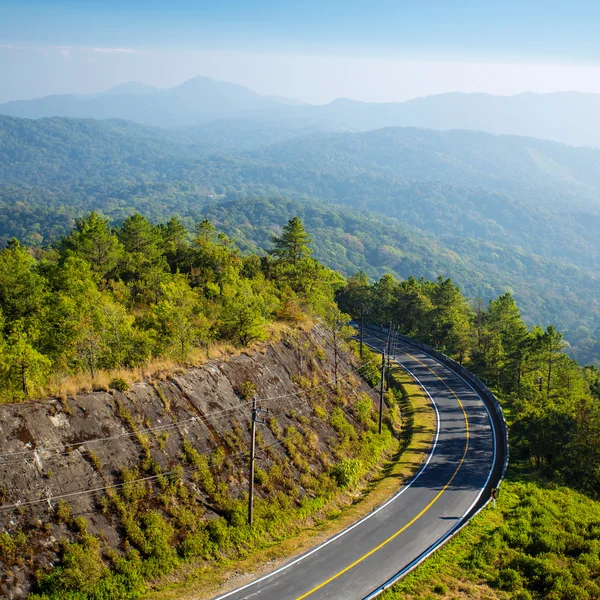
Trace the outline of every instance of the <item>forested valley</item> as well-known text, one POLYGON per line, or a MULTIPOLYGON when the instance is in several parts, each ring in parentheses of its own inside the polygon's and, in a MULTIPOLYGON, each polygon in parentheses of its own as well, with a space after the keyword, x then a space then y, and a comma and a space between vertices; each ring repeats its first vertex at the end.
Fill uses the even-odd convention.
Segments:
POLYGON ((331 311, 334 291, 341 310, 357 319, 362 305, 372 322, 384 325, 393 321, 403 333, 434 346, 474 370, 508 402, 519 437, 518 447, 532 455, 537 467, 551 469, 572 484, 593 494, 600 488, 600 448, 597 443, 600 421, 598 370, 592 366, 582 367, 564 353, 566 342, 554 325, 527 327, 510 292, 488 302, 465 298, 453 280, 441 276, 435 281, 409 276, 402 281, 387 273, 372 285, 363 271, 345 279, 312 258, 306 244, 310 238, 297 216, 285 226, 270 255, 244 254, 208 220, 201 221, 192 236, 176 218, 155 227, 137 213, 114 229, 94 212, 76 223, 75 229, 52 248, 29 250, 14 239, 0 254, 0 303, 2 310, 2 394, 5 402, 60 391, 61 381, 86 373, 92 382, 100 371, 133 368, 161 356, 183 364, 196 352, 210 352, 211 343, 224 339, 243 346, 267 337, 269 323, 294 318, 305 310, 323 316, 331 311))
MULTIPOLYGON (((126 390, 141 374, 139 368, 158 360, 162 366, 187 367, 203 361, 224 342, 240 349, 277 338, 278 326, 316 320, 347 339, 347 323, 362 316, 372 326, 387 327, 390 322, 401 332, 437 348, 477 373, 501 399, 510 425, 512 472, 534 485, 568 486, 596 499, 600 488, 600 375, 595 366, 581 366, 566 354, 563 336, 553 325, 527 327, 511 293, 504 293, 488 302, 466 297, 449 277, 399 279, 387 273, 374 282, 362 271, 345 278, 311 257, 311 233, 297 216, 269 239, 269 253, 260 256, 242 250, 208 220, 200 221, 191 234, 176 217, 153 226, 143 215, 133 214, 116 227, 94 212, 77 221, 73 230, 49 248, 27 248, 14 239, 0 253, 0 305, 2 309, 2 338, 0 368, 3 402, 14 402, 54 394, 64 397, 94 389, 126 390)), ((159 545, 174 532, 150 513, 140 512, 126 527, 143 527, 148 541, 143 544, 137 529, 127 530, 132 543, 149 554, 145 563, 134 552, 114 563, 119 579, 109 578, 84 522, 73 517, 61 503, 61 522, 82 528, 81 541, 65 545, 60 568, 39 576, 39 598, 58 598, 71 589, 74 598, 102 598, 118 589, 123 598, 136 598, 146 589, 143 580, 157 569, 173 569, 179 562, 177 555, 159 545), (80 552, 88 552, 90 560, 75 568, 80 552)), ((390 433, 379 443, 369 436, 356 438, 334 412, 330 421, 341 433, 356 457, 330 476, 343 488, 354 485, 368 454, 378 461, 390 444, 390 433)), ((592 594, 597 571, 587 558, 585 535, 570 558, 581 572, 569 587, 592 594)), ((209 528, 192 535, 178 550, 182 556, 209 555, 213 536, 225 535, 209 528)), ((514 589, 528 589, 537 594, 560 584, 538 584, 524 566, 510 566, 517 578, 514 589)), ((362 375, 377 386, 379 373, 370 353, 365 354, 362 375)), ((564 559, 561 548, 554 548, 537 571, 550 570, 564 559)), ((144 505, 147 492, 131 488, 127 511, 144 505)), ((376 426, 359 399, 353 409, 369 430, 376 426)), ((12 556, 22 542, 3 533, 3 553, 12 556)), ((509 568, 499 558, 492 574, 484 576, 495 586, 506 589, 496 570, 509 568)), ((240 504, 233 500, 228 526, 246 536, 233 519, 240 519, 240 504)), ((512 546, 519 557, 539 555, 538 547, 512 546)), ((549 530, 546 545, 559 544, 557 533, 549 530)), ((397 398, 387 396, 391 420, 397 398)), ((508 493, 512 495, 514 476, 509 474, 508 493)), ((125 470, 123 477, 136 481, 136 474, 125 470)), ((194 465, 198 458, 192 452, 187 458, 194 465)), ((507 535, 513 535, 515 525, 507 525, 507 535)), ((158 467, 147 461, 150 472, 158 467)), ((269 426, 279 435, 276 423, 269 426)))
POLYGON ((271 234, 280 232, 291 213, 300 215, 315 234, 315 258, 346 276, 360 269, 375 279, 388 272, 404 279, 410 275, 434 280, 440 275, 451 277, 471 296, 487 301, 505 292, 513 293, 528 324, 556 324, 570 344, 569 353, 583 363, 597 362, 600 318, 598 261, 596 150, 563 146, 552 142, 471 132, 443 132, 396 128, 364 133, 312 133, 296 129, 287 131, 245 120, 227 121, 184 130, 160 130, 118 120, 100 121, 52 118, 34 121, 0 116, 0 241, 4 243, 15 237, 30 247, 48 247, 70 232, 75 223, 93 209, 117 226, 138 211, 154 225, 176 216, 189 231, 207 217, 245 249, 264 254, 271 234))

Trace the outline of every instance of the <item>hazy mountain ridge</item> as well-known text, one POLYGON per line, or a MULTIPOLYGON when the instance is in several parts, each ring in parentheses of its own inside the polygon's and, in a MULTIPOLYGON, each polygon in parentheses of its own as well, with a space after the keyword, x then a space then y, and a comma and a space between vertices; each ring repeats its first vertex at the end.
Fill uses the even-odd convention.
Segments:
POLYGON ((249 118, 261 122, 271 122, 283 127, 302 126, 363 131, 393 126, 430 128, 443 130, 468 129, 500 134, 520 135, 552 140, 573 145, 600 147, 600 95, 577 92, 559 92, 547 94, 524 93, 512 96, 496 96, 488 94, 455 92, 416 98, 403 102, 383 103, 361 102, 349 99, 337 99, 325 105, 310 105, 293 99, 261 95, 241 85, 213 80, 207 77, 198 76, 170 89, 159 89, 136 82, 120 84, 102 93, 84 96, 66 94, 0 104, 0 114, 26 118, 37 118, 55 116, 102 119, 115 118, 130 119, 144 124, 168 127, 198 125, 221 119, 249 118), (139 103, 140 95, 144 96, 144 103, 139 103))
POLYGON ((238 117, 251 112, 268 110, 282 106, 281 102, 260 95, 241 85, 217 81, 206 77, 198 76, 170 89, 160 89, 133 82, 114 87, 103 93, 84 96, 78 96, 69 94, 49 96, 37 99, 9 102, 0 106, 0 114, 26 118, 60 117, 104 119, 118 118, 131 120, 143 124, 162 126, 191 125, 228 117, 238 117), (140 94, 143 94, 144 101, 140 104, 140 94))

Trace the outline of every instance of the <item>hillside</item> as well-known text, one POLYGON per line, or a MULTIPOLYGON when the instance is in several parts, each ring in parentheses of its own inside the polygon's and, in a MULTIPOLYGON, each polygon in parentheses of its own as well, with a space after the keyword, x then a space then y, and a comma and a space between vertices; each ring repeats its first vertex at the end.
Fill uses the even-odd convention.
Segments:
POLYGON ((232 130, 226 122, 171 132, 124 121, 52 119, 26 120, 0 116, 0 240, 15 236, 34 245, 44 245, 69 232, 75 218, 97 209, 118 223, 138 210, 156 223, 177 213, 189 229, 204 216, 217 219, 238 239, 264 248, 270 226, 283 224, 284 212, 303 214, 316 234, 318 258, 346 274, 361 268, 374 278, 387 270, 404 277, 414 273, 428 277, 449 273, 473 296, 487 299, 506 289, 514 290, 529 322, 556 322, 565 332, 577 356, 586 361, 596 358, 599 321, 597 282, 600 259, 598 157, 600 151, 569 147, 533 139, 461 131, 447 132, 396 128, 364 133, 332 133, 297 136, 298 130, 256 129, 250 121, 240 121, 232 130), (277 198, 282 208, 251 206, 248 219, 241 205, 226 204, 235 217, 230 219, 217 204, 251 198, 277 198), (324 237, 306 197, 321 203, 338 204, 327 217, 330 230, 324 237), (359 213, 344 212, 341 204, 358 209, 359 213))
POLYGON ((571 344, 570 353, 583 363, 598 361, 600 354, 600 279, 593 272, 526 252, 521 249, 468 237, 448 235, 438 237, 402 223, 396 219, 334 205, 326 206, 314 201, 274 198, 243 199, 205 206, 201 213, 235 240, 244 251, 262 251, 270 246, 270 235, 278 235, 292 212, 303 219, 312 238, 316 258, 347 276, 362 271, 375 280, 388 273, 403 279, 413 276, 434 280, 439 276, 450 277, 471 297, 486 301, 506 292, 513 293, 527 323, 558 323, 571 344))
POLYGON ((340 354, 340 393, 344 393, 344 402, 325 384, 333 378, 331 340, 323 330, 308 332, 289 330, 282 341, 242 355, 209 361, 203 366, 172 374, 166 371, 123 392, 113 389, 18 405, 0 406, 0 425, 4 431, 2 446, 3 507, 25 502, 27 508, 4 509, 0 515, 0 595, 11 600, 25 598, 28 591, 43 599, 73 597, 139 598, 147 588, 144 582, 166 574, 194 559, 214 563, 225 555, 237 560, 253 548, 282 539, 282 527, 291 535, 299 531, 294 519, 311 517, 344 491, 331 472, 331 465, 343 462, 339 454, 343 446, 347 457, 354 454, 372 465, 384 456, 392 436, 377 441, 368 422, 353 408, 356 400, 370 413, 374 392, 353 373, 356 360, 351 354, 340 354), (260 428, 258 446, 261 455, 256 484, 256 530, 246 527, 247 452, 249 431, 248 389, 253 389, 269 412, 268 425, 260 428), (302 392, 303 379, 321 387, 319 393, 302 392))
MULTIPOLYGON (((412 446, 412 433, 423 433, 411 408, 412 395, 398 379, 387 395, 381 436, 372 392, 380 380, 381 355, 367 351, 361 360, 346 323, 364 311, 369 323, 392 322, 406 335, 434 346, 487 380, 508 408, 512 460, 523 469, 519 473, 567 485, 595 498, 600 490, 600 381, 598 368, 581 366, 563 353, 563 335, 553 326, 528 328, 511 294, 504 293, 486 304, 471 304, 452 280, 442 276, 435 281, 386 275, 373 283, 359 273, 345 281, 311 256, 311 240, 301 220, 294 216, 271 238, 269 255, 242 254, 231 240, 205 219, 196 225, 193 239, 176 218, 154 226, 137 213, 115 229, 93 212, 52 248, 29 251, 14 240, 0 252, 0 426, 4 432, 1 466, 5 484, 1 491, 0 591, 11 600, 21 599, 30 591, 32 600, 140 599, 150 589, 181 582, 218 585, 230 567, 337 515, 374 486, 368 485, 390 455, 410 446, 410 458, 401 469, 391 463, 380 479, 389 481, 376 499, 397 488, 399 478, 415 470, 424 458, 428 442, 422 439, 418 451, 412 446), (246 525, 246 473, 251 398, 258 398, 261 408, 269 408, 256 438, 261 460, 256 475, 255 527, 246 525)), ((513 498, 502 515, 507 520, 500 538, 487 554, 494 558, 485 573, 466 573, 477 584, 503 589, 505 581, 541 593, 555 587, 555 578, 540 586, 536 572, 551 573, 568 559, 581 574, 565 583, 592 590, 585 582, 596 577, 595 547, 588 546, 590 517, 582 514, 571 533, 568 557, 564 537, 548 530, 558 521, 553 505, 568 498, 554 493, 543 514, 544 531, 530 542, 518 532, 540 512, 515 520, 519 499, 513 498), (527 567, 529 556, 546 555, 534 573, 527 567), (510 546, 510 552, 489 554, 493 548, 510 546)), ((235 221, 264 219, 257 227, 266 236, 278 211, 296 207, 248 200, 223 212, 235 221)), ((342 227, 341 217, 329 208, 305 203, 320 243, 342 227)), ((358 214, 343 210, 347 229, 358 214)), ((439 494, 439 477, 433 476, 434 490, 439 494)), ((517 490, 520 495, 537 493, 534 489, 517 490)), ((452 417, 446 422, 455 440, 452 417)), ((593 516, 594 505, 581 499, 593 516)))

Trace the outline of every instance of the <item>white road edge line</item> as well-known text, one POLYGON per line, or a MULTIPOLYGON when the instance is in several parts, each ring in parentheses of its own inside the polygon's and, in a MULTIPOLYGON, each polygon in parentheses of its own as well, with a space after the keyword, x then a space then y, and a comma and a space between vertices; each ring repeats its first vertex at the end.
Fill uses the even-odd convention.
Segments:
MULTIPOLYGON (((440 420, 438 408, 435 402, 430 394, 417 377, 406 367, 394 359, 400 365, 412 376, 426 393, 430 400, 435 410, 436 416, 436 433, 433 445, 426 461, 414 478, 386 502, 358 521, 344 530, 308 552, 276 570, 225 594, 214 598, 214 600, 222 600, 247 589, 275 576, 299 563, 333 542, 339 539, 369 519, 388 506, 403 494, 419 478, 430 462, 437 446, 440 430, 440 420)), ((365 344, 372 348, 374 347, 365 342, 365 344)))
POLYGON ((427 558, 441 545, 449 539, 457 530, 468 523, 465 518, 477 503, 488 485, 494 470, 497 458, 496 430, 489 410, 485 401, 481 396, 465 378, 456 371, 440 362, 426 352, 415 347, 420 352, 455 374, 470 388, 481 401, 487 413, 492 430, 493 438, 493 461, 492 466, 485 483, 474 501, 462 516, 458 522, 445 534, 421 554, 399 572, 362 600, 371 600, 379 595, 401 579, 418 566, 427 558))

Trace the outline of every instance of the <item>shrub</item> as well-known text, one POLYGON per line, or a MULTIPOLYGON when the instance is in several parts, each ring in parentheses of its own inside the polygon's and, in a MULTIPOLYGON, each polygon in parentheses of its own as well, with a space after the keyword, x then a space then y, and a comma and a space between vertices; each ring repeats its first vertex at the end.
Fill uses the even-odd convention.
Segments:
POLYGON ((194 557, 208 558, 210 552, 209 539, 209 533, 207 529, 203 529, 186 537, 180 545, 179 550, 182 557, 188 559, 194 557))
POLYGON ((69 524, 72 519, 72 511, 70 506, 66 501, 61 500, 56 507, 56 514, 57 518, 60 523, 69 524))
POLYGON ((123 377, 117 377, 112 379, 109 383, 109 388, 116 390, 120 392, 124 392, 129 391, 130 387, 128 383, 123 377))
POLYGON ((100 472, 102 468, 102 463, 98 455, 92 450, 88 451, 88 456, 93 467, 97 472, 100 472))
POLYGON ((6 564, 9 565, 13 564, 16 557, 16 546, 13 540, 9 533, 3 532, 5 533, 0 534, 0 560, 6 564))
POLYGON ((363 464, 361 460, 357 459, 341 460, 332 470, 332 475, 333 477, 340 487, 345 488, 351 487, 357 482, 361 475, 363 470, 363 464))
POLYGON ((358 398, 354 405, 358 418, 363 423, 369 420, 371 416, 372 412, 372 401, 370 397, 365 393, 361 393, 358 398))
POLYGON ((319 404, 315 403, 313 406, 313 411, 316 417, 317 417, 323 420, 327 420, 328 414, 324 407, 319 404))
POLYGON ((256 468, 254 476, 254 480, 255 484, 260 485, 264 485, 268 482, 269 478, 268 474, 263 470, 259 468, 256 468))
POLYGON ((355 439, 357 435, 355 430, 346 419, 343 410, 339 407, 335 407, 329 419, 330 424, 337 432, 343 440, 346 439, 348 440, 355 439))
POLYGON ((521 586, 521 577, 517 571, 511 568, 507 568, 500 571, 496 579, 495 584, 499 589, 511 591, 515 590, 521 586))
POLYGON ((82 534, 86 534, 87 532, 88 523, 85 517, 81 516, 79 516, 74 519, 73 524, 77 531, 82 534))
POLYGON ((83 595, 91 591, 95 585, 100 579, 105 569, 105 566, 99 554, 99 545, 96 539, 86 534, 83 543, 67 544, 63 551, 61 565, 46 576, 42 578, 36 591, 44 593, 56 594, 56 597, 65 598, 64 591, 75 591, 83 595))
POLYGON ((243 381, 240 385, 238 390, 243 399, 248 400, 254 396, 256 392, 256 385, 250 381, 243 381))

